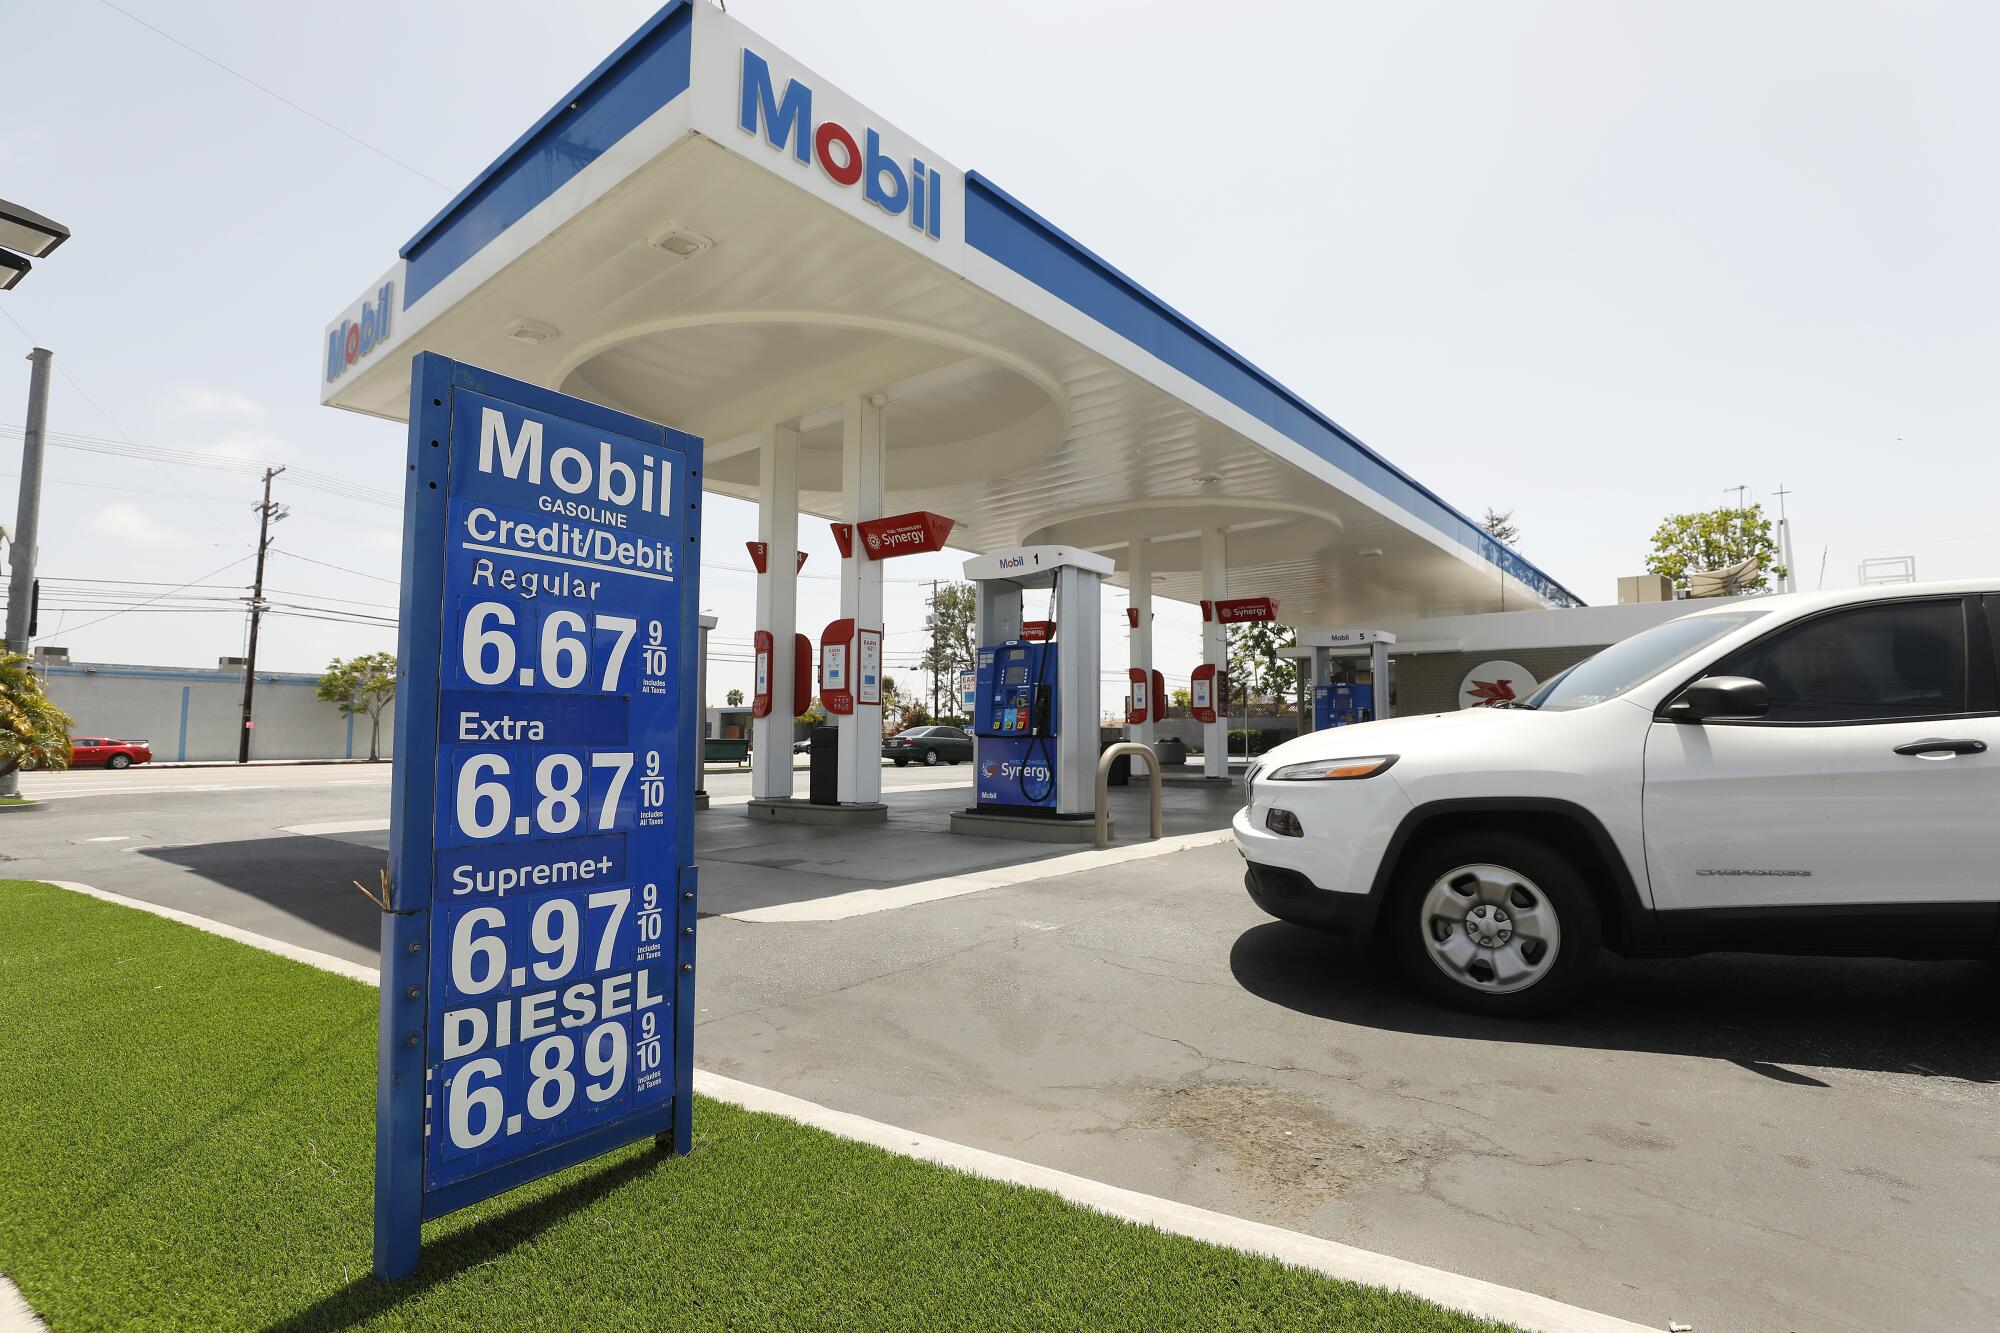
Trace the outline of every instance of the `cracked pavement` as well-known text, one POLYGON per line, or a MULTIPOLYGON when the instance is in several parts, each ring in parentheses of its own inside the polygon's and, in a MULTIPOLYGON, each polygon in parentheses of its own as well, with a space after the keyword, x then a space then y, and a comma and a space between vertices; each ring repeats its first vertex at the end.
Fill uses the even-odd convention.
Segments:
POLYGON ((1237 853, 1222 845, 842 922, 789 925, 720 921, 705 925, 697 1058, 702 1067, 873 1118, 1147 1192, 1337 1239, 1662 1327, 1671 1319, 1705 1330, 1990 1328, 2000 1282, 1990 1251, 2000 1231, 2000 1056, 1986 1028, 2000 994, 2000 968, 1977 964, 1728 956, 1637 963, 1607 957, 1605 977, 1579 1011, 1553 1023, 1505 1024, 1439 1011, 1416 999, 1387 960, 1264 917, 1243 894, 1237 853))

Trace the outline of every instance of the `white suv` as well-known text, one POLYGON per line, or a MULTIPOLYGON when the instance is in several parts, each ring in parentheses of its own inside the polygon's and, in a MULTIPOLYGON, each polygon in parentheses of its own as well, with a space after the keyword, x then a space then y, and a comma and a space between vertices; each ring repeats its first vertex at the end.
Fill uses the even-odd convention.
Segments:
POLYGON ((1306 735, 1271 750, 1250 773, 1249 803, 1233 820, 1252 898, 1271 915, 1352 937, 1388 936, 1409 976, 1434 995, 1482 1013, 1542 1013, 1574 995, 1594 970, 1601 946, 1636 957, 1724 950, 1938 957, 2000 955, 2000 582, 1917 585, 1739 599, 1674 620, 1611 647, 1549 681, 1526 703, 1363 724, 1306 735))

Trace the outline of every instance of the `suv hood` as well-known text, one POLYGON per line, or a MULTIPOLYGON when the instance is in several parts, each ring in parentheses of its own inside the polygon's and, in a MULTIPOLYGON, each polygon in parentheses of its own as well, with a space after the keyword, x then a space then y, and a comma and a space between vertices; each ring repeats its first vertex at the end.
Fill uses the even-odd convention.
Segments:
POLYGON ((1273 748, 1260 758, 1259 766, 1385 753, 1401 754, 1406 747, 1428 743, 1454 730, 1512 725, 1534 715, 1530 710, 1480 707, 1445 713, 1408 716, 1329 729, 1307 734, 1273 748))

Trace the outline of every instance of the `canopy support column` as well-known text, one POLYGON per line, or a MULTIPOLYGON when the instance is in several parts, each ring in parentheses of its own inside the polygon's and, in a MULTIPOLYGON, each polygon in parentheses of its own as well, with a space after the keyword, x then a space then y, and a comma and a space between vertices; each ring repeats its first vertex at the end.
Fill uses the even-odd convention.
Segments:
MULTIPOLYGON (((1213 603, 1227 598, 1225 535, 1219 528, 1201 532, 1202 597, 1213 603)), ((1228 705, 1223 690, 1216 690, 1217 720, 1204 727, 1204 776, 1213 779, 1228 779, 1228 741, 1229 721, 1220 710, 1228 705)), ((1226 627, 1212 615, 1203 625, 1203 663, 1215 666, 1218 674, 1227 669, 1226 627)))
MULTIPOLYGON (((885 446, 881 395, 849 397, 845 405, 843 440, 843 519, 853 524, 883 516, 885 446)), ((860 662, 849 660, 849 689, 856 695, 852 714, 835 716, 838 733, 838 800, 843 804, 875 804, 881 800, 882 706, 860 701, 860 662)), ((857 530, 852 546, 853 554, 841 564, 841 618, 851 619, 858 630, 883 630, 883 563, 867 558, 857 530)))
POLYGON ((759 540, 766 544, 766 568, 756 579, 756 626, 770 635, 769 678, 771 709, 768 716, 754 720, 752 747, 752 800, 787 800, 793 795, 794 661, 797 598, 798 432, 776 425, 763 428, 759 445, 759 540))
MULTIPOLYGON (((1135 537, 1131 542, 1128 555, 1128 572, 1130 584, 1130 603, 1133 613, 1129 630, 1129 665, 1145 673, 1144 691, 1147 700, 1146 721, 1127 725, 1127 740, 1152 746, 1157 734, 1157 720, 1164 715, 1167 699, 1152 697, 1153 640, 1152 573, 1149 538, 1135 537)), ((1133 755, 1130 769, 1135 776, 1147 773, 1145 758, 1133 755)), ((1135 682, 1130 688, 1140 688, 1135 682)))

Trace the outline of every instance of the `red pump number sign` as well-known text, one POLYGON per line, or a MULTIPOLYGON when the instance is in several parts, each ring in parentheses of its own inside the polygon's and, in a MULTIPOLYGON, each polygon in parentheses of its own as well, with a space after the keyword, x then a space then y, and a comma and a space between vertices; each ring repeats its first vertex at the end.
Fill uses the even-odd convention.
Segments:
POLYGON ((1191 680, 1190 694, 1191 712, 1196 721, 1207 724, 1229 715, 1229 683, 1227 671, 1212 664, 1204 664, 1195 668, 1191 680))

